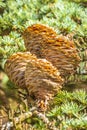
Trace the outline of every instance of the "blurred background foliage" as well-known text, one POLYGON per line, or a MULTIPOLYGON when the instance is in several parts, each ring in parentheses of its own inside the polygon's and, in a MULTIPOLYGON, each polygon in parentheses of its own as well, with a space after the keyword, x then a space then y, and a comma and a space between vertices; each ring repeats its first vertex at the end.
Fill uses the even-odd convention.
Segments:
MULTIPOLYGON (((8 82, 8 77, 5 75, 3 71, 2 71, 4 67, 4 63, 9 56, 16 52, 23 51, 21 52, 25 51, 24 42, 23 38, 22 37, 22 32, 23 32, 25 28, 34 23, 41 23, 53 27, 58 34, 62 34, 69 37, 71 39, 73 39, 79 51, 79 55, 80 55, 82 60, 81 61, 80 65, 77 70, 77 74, 74 75, 76 76, 72 76, 68 79, 71 81, 71 80, 74 82, 70 82, 70 85, 67 85, 67 90, 70 91, 74 91, 74 88, 77 89, 83 88, 85 91, 82 90, 71 93, 66 91, 66 85, 64 89, 64 91, 57 93, 59 94, 55 97, 51 107, 49 111, 46 113, 49 120, 54 122, 55 126, 59 128, 61 130, 86 130, 87 128, 87 92, 86 94, 87 88, 87 35, 87 0, 0 0, 0 104, 2 104, 2 101, 6 106, 4 107, 7 107, 8 101, 6 100, 10 100, 13 106, 17 100, 14 110, 12 106, 9 110, 13 111, 14 115, 18 113, 19 116, 21 113, 20 111, 24 112, 25 110, 24 109, 26 105, 25 104, 23 108, 18 108, 18 97, 17 92, 14 85, 9 81, 8 82), (81 81, 85 82, 86 83, 81 86, 81 81), (13 103, 14 96, 15 98, 14 102, 13 103), (76 85, 75 87, 75 83, 77 83, 76 85)), ((27 127, 37 130, 46 130, 46 128, 44 124, 39 118, 35 117, 26 120, 26 122, 30 125, 27 127)), ((19 124, 15 129, 19 129, 23 128, 23 124, 19 124)), ((1 109, 3 107, 1 106, 0 106, 1 109)))

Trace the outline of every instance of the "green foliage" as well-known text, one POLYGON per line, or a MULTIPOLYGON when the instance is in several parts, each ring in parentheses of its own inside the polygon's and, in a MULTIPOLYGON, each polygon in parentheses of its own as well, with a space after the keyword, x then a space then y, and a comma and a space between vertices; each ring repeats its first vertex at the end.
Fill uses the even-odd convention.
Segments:
POLYGON ((61 128, 61 130, 66 130, 70 128, 73 130, 77 129, 75 130, 86 129, 87 127, 87 103, 86 105, 87 101, 87 93, 85 91, 81 90, 80 91, 76 91, 72 93, 71 93, 64 91, 61 92, 61 90, 56 97, 55 97, 53 102, 55 103, 52 106, 52 110, 50 110, 47 114, 48 117, 51 121, 52 119, 56 121, 56 123, 55 123, 58 128, 61 128), (54 105, 54 109, 53 107, 54 105))
POLYGON ((60 103, 65 103, 67 100, 70 101, 72 100, 72 96, 69 92, 68 94, 67 91, 60 91, 56 96, 54 99, 54 104, 59 104, 60 106, 60 103))
POLYGON ((0 8, 4 8, 6 5, 3 1, 0 1, 0 8))
POLYGON ((8 27, 12 29, 18 29, 22 31, 28 22, 28 26, 32 23, 38 21, 39 21, 42 23, 44 23, 54 27, 55 28, 61 33, 61 32, 66 33, 74 31, 79 33, 82 35, 84 35, 86 28, 86 22, 87 18, 86 13, 86 9, 83 8, 79 5, 75 3, 62 0, 53 0, 49 1, 49 0, 42 1, 38 0, 39 1, 35 0, 23 1, 19 0, 13 1, 8 0, 6 3, 7 8, 5 10, 2 17, 0 19, 1 32, 6 29, 8 29, 8 27))
POLYGON ((86 91, 75 91, 77 92, 73 92, 73 96, 75 99, 76 100, 84 105, 84 104, 87 105, 87 95, 86 91))
POLYGON ((80 2, 87 2, 87 0, 73 0, 71 1, 80 2))
POLYGON ((1 59, 6 58, 16 52, 20 51, 24 51, 25 49, 23 40, 20 35, 20 34, 16 32, 12 32, 8 35, 3 37, 0 37, 0 57, 1 59))
POLYGON ((77 119, 71 118, 73 119, 67 120, 64 122, 62 123, 66 126, 64 126, 65 129, 69 128, 69 125, 71 129, 72 128, 74 130, 74 129, 81 130, 79 129, 83 130, 86 130, 87 128, 87 116, 82 114, 83 115, 79 115, 81 116, 77 119))
POLYGON ((70 116, 74 116, 85 107, 81 106, 83 105, 79 105, 79 107, 76 103, 72 102, 68 102, 64 104, 63 104, 61 108, 63 113, 70 116))

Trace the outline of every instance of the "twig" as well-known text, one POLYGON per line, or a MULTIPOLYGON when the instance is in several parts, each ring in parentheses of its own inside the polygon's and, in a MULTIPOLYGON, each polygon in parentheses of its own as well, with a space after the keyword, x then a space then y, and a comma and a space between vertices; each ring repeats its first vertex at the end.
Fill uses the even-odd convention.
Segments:
POLYGON ((3 125, 2 126, 1 130, 10 130, 10 128, 14 126, 14 123, 17 124, 21 121, 23 121, 28 118, 32 116, 32 112, 29 111, 29 112, 24 113, 19 116, 20 117, 16 117, 13 119, 14 120, 10 122, 10 121, 6 123, 3 125))
POLYGON ((46 125, 49 130, 57 130, 59 129, 55 127, 53 123, 49 121, 49 120, 46 116, 46 115, 38 111, 36 107, 32 107, 29 112, 28 112, 22 114, 18 117, 13 118, 13 121, 10 122, 10 121, 6 123, 3 125, 2 126, 1 130, 10 130, 12 126, 13 128, 14 124, 16 125, 17 124, 32 116, 34 114, 36 114, 46 125))
POLYGON ((46 116, 46 115, 37 111, 36 112, 37 116, 41 119, 42 119, 42 121, 46 124, 48 129, 51 130, 59 130, 59 129, 55 127, 53 123, 49 121, 49 120, 46 116))

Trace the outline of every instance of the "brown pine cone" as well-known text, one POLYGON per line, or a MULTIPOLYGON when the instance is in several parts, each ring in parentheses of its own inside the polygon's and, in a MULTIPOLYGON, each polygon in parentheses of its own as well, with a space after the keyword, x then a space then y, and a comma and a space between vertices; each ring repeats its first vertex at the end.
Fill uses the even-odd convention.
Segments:
POLYGON ((62 85, 64 80, 60 77, 60 73, 58 71, 51 63, 44 59, 37 59, 36 56, 35 56, 28 52, 24 52, 24 53, 19 52, 19 53, 14 54, 6 61, 5 66, 5 70, 10 80, 18 86, 22 88, 26 88, 28 90, 29 94, 31 97, 35 97, 36 100, 37 98, 37 104, 41 109, 45 109, 47 106, 47 101, 51 99, 58 91, 58 90, 62 88, 62 85))
POLYGON ((25 73, 25 78, 26 86, 28 90, 29 94, 30 95, 36 99, 37 99, 37 105, 40 106, 41 109, 46 109, 47 105, 47 101, 51 99, 62 87, 62 85, 64 80, 60 77, 60 73, 59 72, 51 63, 44 59, 34 59, 36 60, 32 60, 31 62, 28 62, 25 73))
POLYGON ((69 76, 69 75, 74 73, 75 72, 78 65, 80 61, 80 57, 79 57, 77 49, 73 41, 70 41, 67 37, 61 36, 57 36, 56 32, 50 28, 43 25, 37 24, 35 24, 29 27, 25 30, 23 35, 24 39, 25 45, 28 51, 29 51, 33 54, 37 54, 35 55, 39 58, 44 58, 51 62, 60 72, 63 77, 69 76))
POLYGON ((5 71, 7 74, 10 80, 17 86, 22 87, 20 88, 25 88, 26 87, 25 82, 24 75, 27 63, 31 60, 30 59, 34 60, 32 59, 36 59, 36 56, 32 55, 31 53, 27 52, 21 53, 23 52, 19 52, 15 54, 14 54, 11 56, 9 58, 6 62, 5 65, 5 71))

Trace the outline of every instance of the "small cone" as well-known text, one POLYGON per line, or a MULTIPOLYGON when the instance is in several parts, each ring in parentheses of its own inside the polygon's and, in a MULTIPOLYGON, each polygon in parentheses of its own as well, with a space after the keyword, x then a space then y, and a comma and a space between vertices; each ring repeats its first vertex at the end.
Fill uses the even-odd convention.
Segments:
POLYGON ((37 103, 40 107, 41 109, 45 109, 47 105, 47 101, 51 99, 62 87, 63 82, 64 80, 60 77, 60 73, 59 72, 51 63, 44 59, 34 59, 36 60, 32 60, 31 62, 28 62, 25 73, 25 78, 26 86, 29 92, 29 96, 30 94, 33 98, 34 96, 36 100, 37 98, 37 103))
POLYGON ((25 82, 24 75, 27 63, 28 63, 31 58, 32 60, 36 58, 35 56, 28 52, 24 52, 24 53, 19 52, 15 54, 14 54, 11 56, 9 58, 6 62, 5 65, 5 71, 7 74, 10 80, 17 86, 22 87, 20 88, 25 88, 26 87, 25 82))

